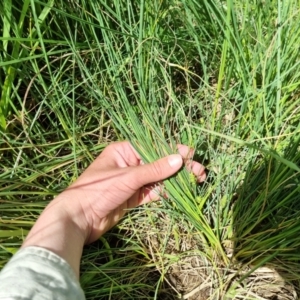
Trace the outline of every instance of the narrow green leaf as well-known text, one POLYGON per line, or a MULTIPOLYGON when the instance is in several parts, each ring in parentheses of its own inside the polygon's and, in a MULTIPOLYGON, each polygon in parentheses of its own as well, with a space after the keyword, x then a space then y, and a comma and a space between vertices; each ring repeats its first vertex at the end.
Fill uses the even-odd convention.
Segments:
MULTIPOLYGON (((4 8, 3 15, 3 38, 7 39, 8 38, 10 37, 10 33, 12 18, 12 1, 3 1, 3 10, 4 8)), ((8 40, 3 40, 3 48, 5 52, 7 52, 8 40)), ((6 56, 6 53, 3 54, 6 56)))

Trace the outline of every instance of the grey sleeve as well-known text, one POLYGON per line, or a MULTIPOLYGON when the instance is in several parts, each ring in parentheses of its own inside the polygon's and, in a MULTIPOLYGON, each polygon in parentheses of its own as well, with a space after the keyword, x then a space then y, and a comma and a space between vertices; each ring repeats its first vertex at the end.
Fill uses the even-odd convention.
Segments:
POLYGON ((18 251, 7 264, 0 273, 0 299, 3 300, 73 300, 84 300, 85 298, 84 294, 76 277, 74 272, 68 263, 60 257, 52 252, 42 248, 36 247, 27 247, 18 251))

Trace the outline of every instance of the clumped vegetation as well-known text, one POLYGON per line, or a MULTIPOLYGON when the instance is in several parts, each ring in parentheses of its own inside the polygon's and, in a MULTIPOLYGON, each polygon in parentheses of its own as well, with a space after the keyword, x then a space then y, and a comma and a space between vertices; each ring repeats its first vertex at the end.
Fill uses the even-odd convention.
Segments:
POLYGON ((166 198, 128 213, 118 226, 95 243, 85 248, 82 263, 81 283, 88 299, 225 299, 295 299, 299 289, 300 236, 299 171, 300 64, 298 46, 300 42, 300 7, 297 0, 257 1, 139 0, 76 0, 36 0, 0 1, 1 20, 0 31, 0 125, 1 129, 0 144, 1 169, 0 180, 0 268, 17 251, 28 231, 42 210, 52 198, 69 185, 110 141, 129 139, 147 163, 174 151, 176 142, 196 148, 196 158, 207 166, 208 178, 204 184, 196 185, 194 177, 185 169, 165 182, 166 198))

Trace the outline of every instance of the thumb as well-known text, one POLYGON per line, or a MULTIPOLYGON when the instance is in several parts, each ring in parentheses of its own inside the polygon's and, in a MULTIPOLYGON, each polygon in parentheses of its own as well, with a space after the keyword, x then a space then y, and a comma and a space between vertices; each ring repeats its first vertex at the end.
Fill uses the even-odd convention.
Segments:
POLYGON ((148 164, 143 165, 133 168, 132 173, 132 183, 136 184, 137 189, 145 185, 163 180, 171 176, 177 172, 181 167, 183 163, 182 155, 177 154, 173 154, 148 164))

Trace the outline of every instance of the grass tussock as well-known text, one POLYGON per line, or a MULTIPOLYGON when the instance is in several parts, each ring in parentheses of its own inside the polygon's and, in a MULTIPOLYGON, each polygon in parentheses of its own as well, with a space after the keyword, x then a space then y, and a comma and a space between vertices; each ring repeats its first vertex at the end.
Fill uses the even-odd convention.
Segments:
MULTIPOLYGON (((274 299, 272 294, 261 294, 254 282, 262 282, 266 265, 285 284, 294 284, 288 290, 281 286, 275 295, 284 300, 299 291, 300 210, 298 205, 299 183, 299 104, 300 64, 297 46, 300 42, 298 1, 209 1, 184 0, 152 1, 107 0, 53 1, 22 0, 17 2, 0 1, 1 20, 0 24, 0 125, 1 129, 0 144, 1 171, 0 180, 0 266, 4 265, 19 246, 39 214, 50 200, 72 182, 102 149, 111 141, 129 139, 147 163, 176 150, 176 142, 196 148, 195 158, 205 163, 208 171, 207 182, 197 186, 194 178, 186 169, 164 183, 168 198, 129 213, 114 231, 107 234, 98 242, 84 249, 81 281, 88 299, 175 299, 180 295, 188 299, 274 299)), ((274 286, 271 279, 265 286, 274 286)))

